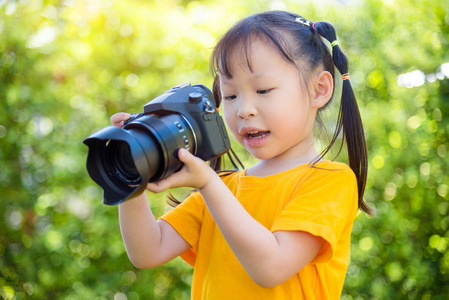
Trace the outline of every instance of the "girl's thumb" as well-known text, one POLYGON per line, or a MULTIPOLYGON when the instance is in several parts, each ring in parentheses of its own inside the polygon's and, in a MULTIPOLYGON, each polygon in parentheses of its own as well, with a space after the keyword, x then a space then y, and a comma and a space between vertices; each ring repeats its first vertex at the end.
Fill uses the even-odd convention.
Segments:
POLYGON ((189 151, 184 148, 180 148, 178 151, 178 157, 180 161, 184 163, 188 163, 192 158, 193 157, 194 157, 189 151))
POLYGON ((178 158, 182 161, 185 157, 186 159, 186 155, 188 155, 185 153, 189 151, 185 150, 187 149, 181 148, 178 151, 178 158))

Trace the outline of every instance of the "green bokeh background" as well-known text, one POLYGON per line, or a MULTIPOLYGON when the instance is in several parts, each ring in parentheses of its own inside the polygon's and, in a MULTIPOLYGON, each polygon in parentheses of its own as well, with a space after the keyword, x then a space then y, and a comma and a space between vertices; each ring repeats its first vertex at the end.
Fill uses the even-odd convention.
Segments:
MULTIPOLYGON (((0 0, 0 297, 7 299, 189 299, 192 269, 179 258, 155 270, 137 270, 129 263, 120 235, 116 208, 101 204, 101 191, 88 177, 85 167, 87 148, 81 141, 95 131, 109 125, 109 117, 119 111, 140 112, 146 102, 173 86, 182 82, 202 83, 210 87, 212 82, 208 69, 208 59, 216 39, 237 20, 251 13, 273 9, 292 10, 311 20, 325 20, 335 25, 341 46, 349 58, 351 78, 364 120, 370 158, 366 200, 377 208, 377 215, 373 218, 359 213, 353 231, 351 261, 341 299, 447 299, 449 292, 448 142, 449 122, 449 64, 449 3, 445 0, 250 1, 116 0, 45 1, 41 0, 0 0)), ((150 197, 154 213, 158 216, 168 209, 164 194, 150 197)), ((235 147, 247 166, 252 161, 240 147, 235 147)), ((329 126, 335 121, 335 106, 327 114, 329 126)))

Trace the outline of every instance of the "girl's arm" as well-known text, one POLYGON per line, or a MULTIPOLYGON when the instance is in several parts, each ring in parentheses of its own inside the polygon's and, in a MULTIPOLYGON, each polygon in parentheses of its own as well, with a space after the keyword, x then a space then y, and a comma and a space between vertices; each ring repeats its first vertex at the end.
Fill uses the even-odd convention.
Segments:
POLYGON ((163 220, 157 221, 151 211, 145 191, 143 194, 133 199, 124 202, 119 205, 119 218, 122 237, 130 260, 135 267, 143 269, 157 267, 167 262, 188 250, 192 247, 175 231, 173 227, 163 220))
POLYGON ((280 231, 272 233, 251 216, 247 212, 215 172, 200 159, 193 156, 187 151, 181 149, 178 153, 179 159, 186 164, 182 170, 159 182, 148 184, 148 189, 155 192, 160 192, 170 188, 184 186, 197 188, 202 195, 210 212, 232 250, 251 278, 262 287, 273 287, 286 281, 297 273, 314 258, 325 244, 324 239, 302 231, 280 231))
MULTIPOLYGON (((139 196, 133 199, 125 201, 119 205, 119 216, 121 232, 128 255, 133 265, 139 268, 151 268, 159 266, 181 254, 192 247, 175 231, 173 227, 164 221, 156 221, 149 205, 145 191, 139 196)), ((119 113, 111 116, 111 122, 113 126, 122 127, 124 122, 130 115, 126 113, 119 113)))
POLYGON ((278 231, 273 233, 250 216, 223 182, 218 178, 200 190, 210 212, 232 250, 251 278, 259 285, 263 287, 273 287, 284 282, 296 274, 314 258, 325 244, 324 239, 302 231, 278 231))

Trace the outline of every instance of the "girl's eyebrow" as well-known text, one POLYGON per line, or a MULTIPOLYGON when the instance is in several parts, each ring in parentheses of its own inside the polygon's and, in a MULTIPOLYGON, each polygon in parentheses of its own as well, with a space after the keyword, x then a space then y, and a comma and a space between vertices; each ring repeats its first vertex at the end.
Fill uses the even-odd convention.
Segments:
POLYGON ((258 78, 263 78, 261 77, 266 78, 273 78, 277 77, 271 70, 271 74, 266 72, 260 73, 253 73, 253 77, 258 78))
MULTIPOLYGON (((250 81, 255 82, 253 83, 260 81, 258 80, 263 80, 263 82, 265 82, 269 81, 273 83, 277 81, 278 75, 273 74, 259 73, 255 73, 257 74, 252 73, 252 77, 251 77, 250 81)), ((220 85, 223 87, 229 88, 233 88, 236 84, 238 84, 233 77, 231 78, 222 77, 220 80, 221 81, 220 85)))

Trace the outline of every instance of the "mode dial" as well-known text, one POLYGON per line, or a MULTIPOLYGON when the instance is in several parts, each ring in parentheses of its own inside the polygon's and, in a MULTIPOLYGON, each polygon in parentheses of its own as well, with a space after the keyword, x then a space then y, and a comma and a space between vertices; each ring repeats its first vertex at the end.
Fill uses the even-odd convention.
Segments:
POLYGON ((198 92, 193 92, 189 94, 189 102, 193 103, 197 103, 201 102, 202 98, 202 94, 198 92))

